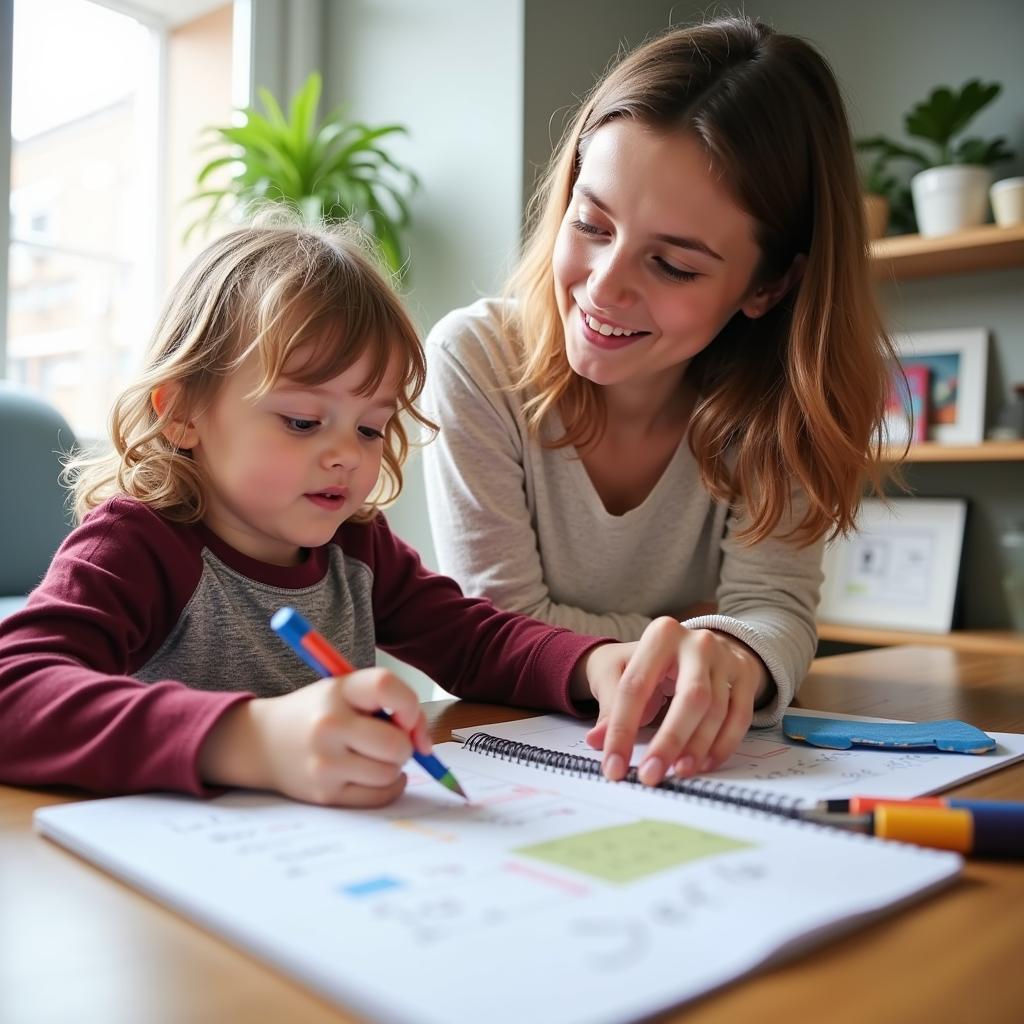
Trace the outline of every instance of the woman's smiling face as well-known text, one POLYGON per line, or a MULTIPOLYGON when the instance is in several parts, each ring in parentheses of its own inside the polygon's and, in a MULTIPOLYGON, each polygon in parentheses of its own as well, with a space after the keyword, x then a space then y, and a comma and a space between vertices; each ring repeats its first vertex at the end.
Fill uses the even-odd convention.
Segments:
POLYGON ((711 165, 708 155, 696 139, 685 133, 660 134, 630 119, 616 118, 598 129, 585 146, 580 172, 556 240, 552 262, 557 302, 563 325, 567 357, 573 371, 598 385, 613 385, 678 371, 706 347, 739 309, 756 316, 763 311, 749 292, 761 254, 755 239, 755 222, 738 204, 711 165))

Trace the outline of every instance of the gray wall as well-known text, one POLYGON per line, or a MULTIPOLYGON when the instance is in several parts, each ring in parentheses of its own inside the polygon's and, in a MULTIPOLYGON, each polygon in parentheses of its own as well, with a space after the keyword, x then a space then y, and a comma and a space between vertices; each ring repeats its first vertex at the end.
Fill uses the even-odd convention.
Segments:
POLYGON ((671 25, 671 5, 658 0, 524 0, 523 139, 523 169, 524 195, 528 198, 540 173, 580 103, 618 54, 635 48, 651 33, 671 25))
MULTIPOLYGON (((522 136, 523 15, 521 0, 496 0, 487 4, 461 0, 252 0, 253 84, 266 85, 281 96, 295 89, 313 67, 320 67, 324 78, 323 109, 343 104, 352 117, 375 124, 404 123, 410 135, 388 139, 389 152, 418 173, 422 186, 412 203, 411 268, 405 301, 423 331, 448 311, 498 288, 518 245, 522 203, 522 136)), ((408 468, 405 493, 390 515, 401 534, 434 564, 419 468, 415 455, 408 468)))
MULTIPOLYGON (((330 103, 345 102, 354 117, 374 123, 403 122, 411 134, 390 147, 395 157, 415 169, 423 184, 412 205, 411 272, 407 296, 408 307, 424 331, 445 313, 499 287, 518 244, 522 197, 522 14, 520 0, 498 0, 484 4, 472 0, 337 0, 326 5, 325 35, 329 57, 325 70, 325 95, 330 103)), ((415 453, 406 465, 403 494, 387 515, 396 532, 420 552, 427 566, 435 567, 420 461, 415 453)), ((403 669, 402 674, 426 697, 432 686, 422 675, 403 669)))
MULTIPOLYGON (((573 108, 624 43, 631 47, 667 25, 700 19, 711 6, 655 0, 407 0, 325 0, 326 94, 331 102, 344 98, 358 117, 406 122, 414 134, 399 153, 421 172, 425 186, 415 205, 411 306, 422 327, 430 326, 444 312, 498 286, 516 245, 523 202, 573 108)), ((980 0, 968 6, 948 0, 871 1, 857 5, 811 0, 746 0, 744 12, 813 41, 831 61, 846 97, 854 132, 900 134, 903 112, 937 84, 959 85, 972 76, 1002 81, 1005 92, 972 126, 980 134, 1006 134, 1020 155, 1015 165, 999 167, 999 177, 1024 170, 1024 5, 1015 0, 980 0)), ((990 408, 1006 397, 1013 381, 1024 380, 1024 269, 887 285, 883 297, 894 330, 904 332, 941 327, 985 325, 992 331, 990 408)), ((966 495, 974 499, 965 555, 966 627, 1005 627, 1008 622, 998 584, 997 530, 1008 517, 1024 513, 1024 468, 1019 465, 944 465, 911 467, 907 481, 921 494, 966 495)), ((433 561, 418 466, 412 464, 407 491, 391 515, 397 529, 433 561)))
POLYGON ((413 166, 422 179, 422 188, 413 205, 411 282, 408 298, 414 315, 426 328, 448 311, 496 288, 517 244, 522 196, 521 170, 521 81, 523 58, 522 20, 519 0, 504 0, 483 4, 468 0, 337 0, 328 5, 326 95, 334 102, 344 101, 356 117, 376 123, 401 122, 410 128, 410 137, 393 144, 395 155, 413 166))
POLYGON ((302 0, 294 4, 287 0, 249 0, 249 4, 235 4, 234 34, 247 35, 249 41, 248 96, 250 102, 255 101, 258 88, 267 88, 279 101, 296 93, 312 71, 322 69, 327 58, 323 26, 329 0, 302 0))

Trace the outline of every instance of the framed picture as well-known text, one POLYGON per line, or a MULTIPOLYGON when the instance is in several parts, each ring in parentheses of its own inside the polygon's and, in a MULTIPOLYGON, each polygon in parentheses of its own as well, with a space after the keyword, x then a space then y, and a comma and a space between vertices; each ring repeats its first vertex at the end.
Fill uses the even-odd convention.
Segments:
POLYGON ((861 506, 856 533, 827 544, 823 562, 824 581, 818 619, 831 623, 941 633, 951 630, 958 581, 966 515, 966 500, 914 498, 888 500, 865 499, 861 506))
MULTIPOLYGON (((928 371, 927 439, 952 444, 980 444, 984 437, 985 392, 987 369, 988 333, 986 328, 962 328, 894 336, 901 365, 908 371, 919 366, 928 371)), ((897 436, 892 441, 901 443, 897 436)))
POLYGON ((890 390, 885 409, 885 419, 888 442, 893 445, 902 445, 908 442, 921 442, 928 439, 928 417, 930 406, 931 370, 925 365, 893 366, 890 383, 890 390))

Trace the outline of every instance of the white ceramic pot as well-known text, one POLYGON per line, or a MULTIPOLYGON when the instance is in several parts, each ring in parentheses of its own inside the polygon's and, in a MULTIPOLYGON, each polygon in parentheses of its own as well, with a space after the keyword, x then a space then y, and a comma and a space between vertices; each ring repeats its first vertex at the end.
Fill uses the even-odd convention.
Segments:
POLYGON ((1024 223, 1024 176, 1003 179, 994 183, 990 189, 990 198, 996 223, 1001 226, 1008 227, 1024 223))
POLYGON ((983 224, 986 220, 988 205, 988 189, 991 178, 989 169, 976 165, 948 165, 931 168, 911 177, 911 187, 916 218, 921 236, 934 236, 947 234, 983 224))

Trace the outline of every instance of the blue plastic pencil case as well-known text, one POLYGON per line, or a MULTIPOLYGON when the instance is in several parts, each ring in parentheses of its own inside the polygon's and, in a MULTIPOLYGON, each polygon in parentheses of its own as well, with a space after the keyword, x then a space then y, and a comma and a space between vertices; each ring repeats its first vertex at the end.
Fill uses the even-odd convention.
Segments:
POLYGON ((958 720, 945 720, 921 723, 890 723, 813 717, 786 714, 783 719, 783 732, 787 738, 802 741, 815 746, 833 749, 848 749, 854 745, 896 750, 924 750, 928 749, 965 754, 980 754, 995 750, 996 741, 976 727, 958 720))

